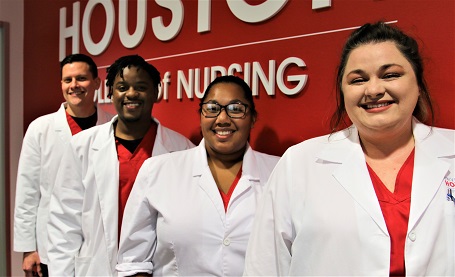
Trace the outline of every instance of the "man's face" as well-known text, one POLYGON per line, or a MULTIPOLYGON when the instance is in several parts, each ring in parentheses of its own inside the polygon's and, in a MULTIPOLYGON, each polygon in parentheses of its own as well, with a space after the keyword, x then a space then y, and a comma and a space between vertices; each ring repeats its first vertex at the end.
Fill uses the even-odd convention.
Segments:
POLYGON ((61 86, 63 95, 67 103, 67 109, 73 110, 79 107, 86 108, 94 105, 94 100, 95 90, 99 88, 100 84, 100 80, 98 77, 94 79, 87 63, 83 62, 75 62, 64 65, 62 69, 62 75, 61 86))
POLYGON ((157 99, 157 94, 155 87, 151 78, 145 70, 139 69, 133 65, 130 68, 126 67, 123 70, 123 78, 121 78, 119 73, 114 80, 113 89, 112 100, 118 114, 119 119, 125 124, 129 122, 149 122, 151 118, 151 114, 153 106, 157 99))

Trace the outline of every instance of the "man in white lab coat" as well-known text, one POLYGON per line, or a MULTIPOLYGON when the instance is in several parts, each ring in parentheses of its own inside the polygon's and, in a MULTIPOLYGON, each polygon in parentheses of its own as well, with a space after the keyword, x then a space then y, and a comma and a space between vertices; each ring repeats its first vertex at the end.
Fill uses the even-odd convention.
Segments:
POLYGON ((29 126, 24 138, 19 162, 17 179, 14 224, 14 251, 23 252, 23 269, 26 276, 32 276, 33 272, 38 272, 47 277, 47 232, 46 227, 48 219, 48 209, 50 197, 56 174, 56 169, 60 163, 63 151, 72 136, 82 130, 109 121, 113 116, 96 107, 94 100, 95 90, 99 88, 100 84, 96 65, 90 57, 82 54, 71 54, 61 61, 61 86, 65 103, 62 103, 58 111, 35 119, 29 126))
POLYGON ((108 68, 107 85, 118 115, 110 122, 83 132, 73 138, 63 157, 57 176, 56 183, 51 199, 48 230, 49 230, 49 256, 50 260, 49 271, 52 276, 116 276, 115 267, 117 260, 118 242, 124 206, 128 197, 140 166, 148 157, 190 148, 195 146, 183 136, 163 126, 151 116, 153 104, 157 100, 160 75, 158 71, 141 57, 134 55, 122 57, 108 68))

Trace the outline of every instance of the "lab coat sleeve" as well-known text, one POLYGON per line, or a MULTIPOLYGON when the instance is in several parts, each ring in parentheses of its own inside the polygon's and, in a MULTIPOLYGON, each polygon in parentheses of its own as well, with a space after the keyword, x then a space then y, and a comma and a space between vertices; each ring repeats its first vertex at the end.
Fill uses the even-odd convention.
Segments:
POLYGON ((83 237, 81 225, 81 217, 84 193, 84 187, 82 183, 82 162, 78 158, 71 143, 70 146, 66 148, 58 171, 54 188, 51 198, 48 228, 48 235, 49 243, 48 247, 49 267, 50 276, 74 276, 75 272, 75 258, 78 254, 83 241, 83 237))
POLYGON ((149 203, 148 198, 148 187, 153 184, 151 176, 153 172, 159 172, 151 166, 152 158, 145 161, 137 175, 136 180, 127 202, 124 212, 123 222, 122 223, 117 266, 116 266, 119 276, 130 276, 139 273, 144 273, 153 274, 152 256, 156 248, 156 233, 157 211, 153 209, 149 203))
POLYGON ((38 208, 41 196, 40 187, 41 152, 39 140, 39 134, 34 121, 29 127, 24 137, 19 161, 17 177, 14 223, 14 250, 20 252, 37 251, 36 230, 36 224, 38 208))
POLYGON ((287 157, 285 153, 282 159, 278 162, 269 179, 258 210, 256 214, 247 249, 244 272, 244 276, 288 276, 291 260, 291 247, 293 239, 293 231, 291 217, 292 194, 290 190, 291 179, 287 157))

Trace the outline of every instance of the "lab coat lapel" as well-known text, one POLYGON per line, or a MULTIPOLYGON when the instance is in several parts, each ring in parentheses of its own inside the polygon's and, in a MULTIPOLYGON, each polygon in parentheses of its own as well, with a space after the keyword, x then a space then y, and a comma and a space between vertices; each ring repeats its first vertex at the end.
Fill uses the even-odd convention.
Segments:
POLYGON ((166 132, 166 128, 155 118, 153 118, 157 125, 157 136, 156 134, 155 142, 153 147, 152 156, 155 156, 167 153, 182 150, 180 149, 176 149, 172 142, 171 143, 171 139, 168 138, 169 132, 166 132))
POLYGON ((354 126, 338 133, 332 135, 329 139, 337 142, 331 143, 327 148, 320 153, 319 158, 328 162, 341 164, 332 173, 334 177, 339 183, 370 216, 385 234, 389 234, 382 213, 366 164, 365 158, 360 143, 357 130, 354 126))
POLYGON ((259 184, 260 182, 260 178, 255 157, 252 149, 248 143, 243 159, 242 171, 242 175, 240 180, 232 194, 230 202, 236 201, 236 198, 243 194, 246 191, 251 188, 252 184, 256 183, 259 184))
POLYGON ((112 122, 116 120, 115 118, 110 124, 105 124, 95 138, 92 146, 93 152, 93 162, 95 178, 95 184, 97 187, 101 211, 101 215, 106 237, 106 244, 109 250, 108 254, 117 252, 118 228, 118 182, 119 178, 118 174, 119 168, 112 122), (113 248, 115 251, 111 252, 113 248))
POLYGON ((220 193, 211 173, 210 169, 208 165, 207 156, 205 148, 205 143, 203 138, 198 147, 198 155, 195 155, 195 159, 193 167, 193 177, 199 177, 198 184, 201 189, 205 192, 211 201, 218 213, 223 224, 225 223, 225 212, 223 202, 220 193))
POLYGON ((449 172, 450 164, 443 159, 455 155, 454 150, 455 144, 438 133, 434 132, 427 126, 416 121, 415 120, 413 130, 415 141, 415 157, 411 198, 411 208, 408 226, 408 230, 412 230, 419 220, 435 196, 440 187, 444 182, 444 178, 449 172))
POLYGON ((54 130, 58 135, 60 139, 65 145, 69 143, 69 141, 72 136, 71 131, 66 118, 65 107, 63 102, 60 107, 56 114, 54 116, 54 130))
POLYGON ((172 152, 168 144, 168 140, 165 137, 165 135, 164 128, 157 119, 153 118, 153 119, 157 125, 157 132, 152 152, 152 156, 155 156, 167 153, 172 152))

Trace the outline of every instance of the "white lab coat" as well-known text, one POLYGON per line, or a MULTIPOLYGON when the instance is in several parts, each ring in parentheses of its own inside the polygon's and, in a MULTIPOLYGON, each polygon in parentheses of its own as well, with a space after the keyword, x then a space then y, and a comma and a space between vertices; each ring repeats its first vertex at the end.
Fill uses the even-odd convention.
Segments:
POLYGON ((188 150, 149 159, 144 163, 138 175, 126 207, 123 222, 117 269, 120 275, 131 275, 138 272, 153 272, 153 276, 239 276, 243 273, 244 256, 257 204, 270 174, 279 158, 254 151, 248 146, 243 158, 242 175, 232 195, 226 213, 220 193, 209 168, 204 139, 198 147, 188 150))
MULTIPOLYGON (((261 275, 278 276, 296 275, 329 276, 389 276, 390 258, 390 237, 368 171, 356 128, 352 127, 329 136, 324 136, 303 142, 287 150, 271 175, 263 201, 257 215, 246 256, 245 275, 257 276, 261 275)), ((413 132, 415 140, 415 159, 412 188, 410 213, 405 248, 406 276, 455 276, 455 203, 446 199, 449 186, 446 182, 455 178, 455 131, 430 127, 413 120, 413 132)))
MULTIPOLYGON (((50 260, 49 267, 50 276, 109 276, 116 275, 115 268, 117 261, 118 239, 119 166, 116 148, 113 123, 118 120, 116 115, 110 122, 82 132, 74 136, 62 159, 61 165, 58 172, 54 189, 51 199, 48 230, 49 234, 49 242, 48 255, 50 260)), ((190 148, 194 146, 187 138, 159 124, 152 153, 152 156, 190 148)))
MULTIPOLYGON (((69 142, 72 136, 71 131, 66 118, 65 107, 66 103, 62 103, 58 111, 53 113, 42 116, 31 122, 24 137, 19 161, 16 186, 16 195, 14 221, 14 251, 23 252, 38 251, 42 263, 48 264, 47 253, 47 230, 48 212, 50 197, 54 183, 57 170, 59 164, 65 147, 69 142)), ((97 113, 98 118, 97 125, 110 121, 109 120, 114 116, 98 108, 97 113)))

